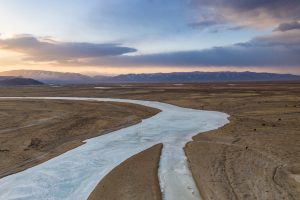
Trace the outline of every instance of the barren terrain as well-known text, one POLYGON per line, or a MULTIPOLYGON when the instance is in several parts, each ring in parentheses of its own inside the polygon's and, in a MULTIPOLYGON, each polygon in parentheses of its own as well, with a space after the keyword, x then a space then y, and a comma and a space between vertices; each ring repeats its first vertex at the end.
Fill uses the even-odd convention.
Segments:
MULTIPOLYGON (((70 96, 93 97, 108 97, 151 100, 156 100, 190 108, 222 111, 231 115, 230 119, 231 123, 220 129, 195 136, 194 141, 189 143, 185 149, 193 175, 198 186, 203 199, 300 199, 300 185, 299 181, 300 169, 300 83, 236 83, 230 84, 222 83, 220 84, 192 84, 176 85, 166 84, 109 86, 113 88, 94 88, 94 86, 70 87, 38 87, 14 89, 0 88, 1 96, 70 96)), ((119 166, 117 170, 121 170, 125 175, 138 163, 130 161, 119 166)), ((111 180, 111 185, 118 185, 118 187, 125 187, 127 183, 108 177, 113 175, 109 174, 106 178, 111 180)), ((147 169, 135 167, 141 172, 135 172, 147 175, 147 169)), ((131 191, 136 191, 138 196, 140 186, 137 183, 131 191)), ((156 180, 152 179, 152 184, 159 184, 156 180)), ((153 164, 157 165, 157 161, 153 159, 153 164)))
POLYGON ((137 123, 142 119, 154 115, 158 110, 137 105, 120 103, 97 102, 64 101, 52 100, 0 100, 0 177, 22 170, 50 159, 80 145, 86 139, 104 134, 117 129, 137 123))
POLYGON ((160 189, 158 184, 153 184, 158 182, 158 176, 157 178, 158 170, 157 165, 159 163, 162 145, 158 144, 149 149, 142 152, 134 156, 127 160, 117 167, 106 176, 99 184, 90 196, 88 200, 118 200, 122 199, 141 200, 157 200, 161 199, 161 194, 160 189))

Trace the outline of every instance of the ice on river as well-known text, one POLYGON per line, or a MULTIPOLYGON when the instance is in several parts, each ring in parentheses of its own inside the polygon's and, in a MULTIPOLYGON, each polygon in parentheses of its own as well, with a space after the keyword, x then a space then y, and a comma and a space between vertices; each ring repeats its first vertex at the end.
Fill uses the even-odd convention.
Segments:
POLYGON ((36 98, 28 99, 50 99, 123 102, 138 104, 159 109, 162 111, 154 116, 144 120, 140 123, 105 135, 86 140, 85 144, 39 165, 18 173, 0 179, 0 199, 3 200, 73 200, 82 200, 87 199, 90 194, 102 178, 114 168, 130 157, 156 144, 161 143, 164 145, 161 157, 158 177, 163 195, 163 199, 170 200, 187 200, 200 199, 199 194, 187 165, 186 158, 183 149, 184 145, 196 134, 218 128, 228 123, 228 115, 224 113, 212 111, 206 111, 183 108, 164 103, 149 101, 116 99, 98 98, 44 97, 36 98))

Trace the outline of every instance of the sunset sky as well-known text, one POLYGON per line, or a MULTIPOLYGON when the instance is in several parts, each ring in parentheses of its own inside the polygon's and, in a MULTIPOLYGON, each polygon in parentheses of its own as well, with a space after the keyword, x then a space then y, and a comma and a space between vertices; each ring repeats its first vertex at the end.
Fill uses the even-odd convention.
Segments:
POLYGON ((300 74, 300 0, 294 0, 129 0, 0 0, 0 71, 19 69, 28 69, 76 72, 88 74, 110 74, 152 72, 192 71, 259 71, 300 74))

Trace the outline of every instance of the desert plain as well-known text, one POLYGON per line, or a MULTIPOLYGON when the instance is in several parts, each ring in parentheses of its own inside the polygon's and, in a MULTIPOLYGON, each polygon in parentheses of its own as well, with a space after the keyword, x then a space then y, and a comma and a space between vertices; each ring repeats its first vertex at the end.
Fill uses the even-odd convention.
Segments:
MULTIPOLYGON (((196 183, 202 198, 206 200, 223 199, 300 199, 300 83, 294 82, 286 82, 278 83, 274 82, 264 83, 255 83, 176 84, 149 84, 68 86, 54 87, 50 86, 28 87, 10 87, 0 88, 0 93, 2 97, 24 96, 29 97, 96 97, 150 100, 163 102, 193 109, 222 111, 230 115, 230 123, 219 129, 195 135, 192 141, 186 145, 185 151, 193 177, 196 183)), ((21 171, 52 158, 80 145, 86 139, 101 135, 134 124, 159 112, 159 110, 131 104, 120 103, 49 100, 0 100, 0 178, 21 171)), ((89 198, 93 200, 102 199, 162 199, 157 176, 161 146, 159 144, 130 158, 109 173, 99 184, 89 198)))

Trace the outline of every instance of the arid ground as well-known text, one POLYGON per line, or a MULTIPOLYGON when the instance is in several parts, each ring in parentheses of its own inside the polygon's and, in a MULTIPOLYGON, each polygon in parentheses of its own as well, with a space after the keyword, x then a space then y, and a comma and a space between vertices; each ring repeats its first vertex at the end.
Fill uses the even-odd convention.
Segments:
MULTIPOLYGON (((180 85, 164 84, 142 85, 115 85, 110 88, 97 89, 93 86, 51 87, 0 88, 1 96, 63 96, 86 97, 109 97, 134 99, 155 100, 190 108, 222 111, 231 115, 229 124, 220 129, 200 134, 194 137, 194 141, 187 144, 185 150, 193 175, 203 199, 300 199, 300 83, 237 83, 231 84, 222 83, 218 84, 188 84, 180 85)), ((126 161, 106 176, 96 189, 97 197, 108 194, 115 190, 114 186, 121 191, 126 191, 132 195, 122 199, 139 199, 145 190, 151 185, 158 185, 157 179, 153 177, 153 164, 157 169, 158 164, 157 147, 153 147, 150 151, 143 152, 126 161), (140 182, 129 187, 126 174, 132 174, 132 178, 140 182), (143 160, 148 162, 150 167, 137 167, 137 165, 143 166, 143 160), (135 177, 141 176, 150 181, 146 183, 135 177), (151 160, 148 152, 152 152, 151 160), (118 180, 115 175, 121 175, 118 180)), ((131 123, 135 123, 142 118, 158 112, 151 110, 137 116, 131 123)), ((160 193, 153 188, 144 199, 154 199, 152 193, 156 191, 155 196, 160 198, 160 193)), ((8 158, 9 151, 3 147, 1 142, 1 157, 8 158)), ((124 109, 118 108, 124 111, 124 117, 129 113, 136 114, 136 108, 124 109)), ((127 123, 112 124, 101 129, 109 129, 123 126, 127 123)), ((77 137, 76 147, 82 139, 94 136, 92 133, 83 138, 77 137)), ((34 120, 51 118, 51 115, 42 115, 34 120)), ((16 125, 2 126, 1 129, 10 129, 16 127, 16 125)), ((22 145, 25 149, 32 143, 30 138, 26 145, 22 145)), ((106 112, 102 117, 110 115, 113 120, 112 112, 106 112)), ((69 124, 65 130, 72 129, 73 124, 69 124)), ((88 126, 93 127, 94 120, 88 126)), ((46 134, 46 129, 40 132, 46 134)), ((1 141, 3 135, 8 133, 1 133, 1 141)), ((6 100, 0 104, 7 104, 6 100)), ((100 130, 99 126, 93 130, 100 130)), ((53 125, 49 130, 55 129, 53 125)), ((8 119, 1 114, 2 118, 8 119)), ((12 164, 17 161, 10 161, 12 164)), ((86 109, 90 109, 89 104, 86 109)))
POLYGON ((38 164, 78 146, 86 139, 104 134, 117 129, 137 123, 142 119, 149 117, 160 111, 154 109, 137 105, 120 103, 98 102, 67 101, 49 100, 0 100, 0 177, 8 175, 38 164))

